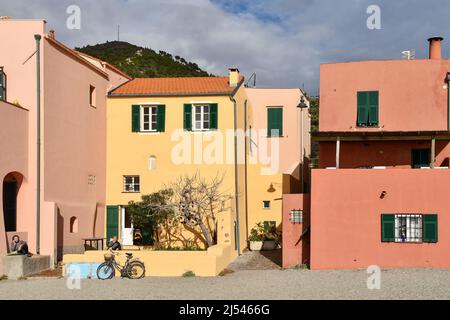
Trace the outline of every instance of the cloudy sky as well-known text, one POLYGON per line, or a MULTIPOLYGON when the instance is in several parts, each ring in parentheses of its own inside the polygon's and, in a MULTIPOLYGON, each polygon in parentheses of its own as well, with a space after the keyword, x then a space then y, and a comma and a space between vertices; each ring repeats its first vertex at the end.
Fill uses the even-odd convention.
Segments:
POLYGON ((237 66, 247 77, 256 71, 259 86, 292 87, 304 87, 312 94, 317 93, 320 63, 370 59, 399 59, 403 50, 416 49, 417 58, 427 57, 427 37, 438 34, 449 40, 444 43, 444 55, 450 58, 450 0, 234 0, 13 0, 0 0, 0 14, 16 18, 45 18, 48 22, 48 30, 55 29, 57 38, 71 47, 117 40, 117 24, 121 29, 121 40, 182 56, 213 74, 226 74, 228 66, 237 66), (70 30, 65 26, 69 15, 65 12, 70 5, 78 5, 81 10, 81 30, 70 30), (366 22, 369 16, 366 11, 369 5, 378 5, 381 10, 381 30, 368 30, 366 22))

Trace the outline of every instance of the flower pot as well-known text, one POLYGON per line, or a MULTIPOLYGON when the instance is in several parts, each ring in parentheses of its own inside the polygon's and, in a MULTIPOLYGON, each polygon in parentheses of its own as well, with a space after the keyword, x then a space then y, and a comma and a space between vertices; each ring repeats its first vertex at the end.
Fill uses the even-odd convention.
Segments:
POLYGON ((273 240, 267 240, 263 242, 263 245, 261 250, 275 250, 277 247, 277 245, 275 241, 273 240))
POLYGON ((273 240, 268 240, 264 241, 250 241, 250 250, 253 251, 258 251, 275 250, 277 247, 277 245, 275 241, 273 240))
POLYGON ((258 251, 262 250, 264 243, 263 241, 250 241, 250 250, 253 251, 258 251))

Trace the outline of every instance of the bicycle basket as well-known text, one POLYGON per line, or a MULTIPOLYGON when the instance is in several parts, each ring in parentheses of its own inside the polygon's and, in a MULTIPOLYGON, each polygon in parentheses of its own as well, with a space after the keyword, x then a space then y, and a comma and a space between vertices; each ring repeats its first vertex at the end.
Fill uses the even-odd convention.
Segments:
POLYGON ((105 261, 113 261, 115 257, 114 256, 114 255, 110 253, 106 253, 105 255, 104 253, 104 257, 105 261))

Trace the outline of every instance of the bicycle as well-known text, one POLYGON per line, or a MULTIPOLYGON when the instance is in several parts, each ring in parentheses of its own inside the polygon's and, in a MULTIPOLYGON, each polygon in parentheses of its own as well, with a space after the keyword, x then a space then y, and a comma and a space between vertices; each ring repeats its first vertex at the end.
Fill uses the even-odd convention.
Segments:
POLYGON ((119 253, 114 251, 110 250, 110 254, 104 254, 105 262, 99 265, 97 269, 97 275, 98 279, 102 280, 106 280, 111 279, 115 276, 115 272, 116 268, 119 271, 122 278, 126 277, 130 279, 142 279, 145 275, 145 267, 144 263, 137 259, 133 259, 133 255, 130 253, 126 253, 126 261, 124 266, 122 266, 115 260, 115 256, 119 256, 119 253))

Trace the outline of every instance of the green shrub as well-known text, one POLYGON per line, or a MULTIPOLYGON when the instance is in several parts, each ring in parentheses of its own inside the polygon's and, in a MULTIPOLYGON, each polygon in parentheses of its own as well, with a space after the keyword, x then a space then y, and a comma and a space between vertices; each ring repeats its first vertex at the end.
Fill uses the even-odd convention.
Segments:
POLYGON ((194 272, 192 271, 185 271, 187 272, 183 273, 182 277, 194 277, 196 276, 194 272))

